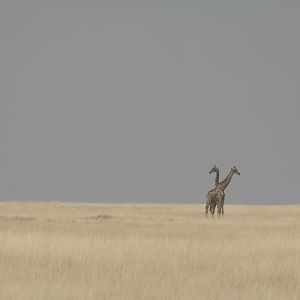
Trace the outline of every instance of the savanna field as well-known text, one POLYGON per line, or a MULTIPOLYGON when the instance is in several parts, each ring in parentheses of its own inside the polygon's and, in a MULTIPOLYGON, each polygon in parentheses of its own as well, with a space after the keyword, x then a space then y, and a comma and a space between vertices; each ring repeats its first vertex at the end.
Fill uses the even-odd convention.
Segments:
POLYGON ((266 206, 226 205, 224 219, 218 217, 205 219, 203 204, 194 205, 132 204, 121 205, 17 202, 1 202, 0 210, 0 299, 116 299, 120 300, 147 299, 300 299, 300 205, 266 206))

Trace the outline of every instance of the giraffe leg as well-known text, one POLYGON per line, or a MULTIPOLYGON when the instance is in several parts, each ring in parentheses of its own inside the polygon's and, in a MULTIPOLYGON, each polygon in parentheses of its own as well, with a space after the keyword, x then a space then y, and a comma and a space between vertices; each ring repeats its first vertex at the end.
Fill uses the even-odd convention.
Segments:
POLYGON ((216 204, 214 200, 213 203, 211 205, 211 214, 213 218, 214 216, 216 204))
POLYGON ((209 207, 211 204, 211 197, 209 195, 206 197, 206 202, 205 211, 206 219, 207 217, 209 207))
POLYGON ((221 209, 218 208, 218 217, 220 218, 221 213, 221 209))
POLYGON ((224 214, 224 204, 225 194, 222 198, 222 203, 221 201, 222 205, 222 218, 224 214))
POLYGON ((220 218, 222 208, 222 204, 221 199, 218 199, 217 201, 217 205, 218 217, 220 218))

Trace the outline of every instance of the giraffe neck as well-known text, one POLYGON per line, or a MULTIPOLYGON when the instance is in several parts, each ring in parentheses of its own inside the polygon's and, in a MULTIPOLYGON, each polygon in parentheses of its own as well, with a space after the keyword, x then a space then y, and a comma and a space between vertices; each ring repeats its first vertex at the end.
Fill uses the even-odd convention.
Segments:
POLYGON ((226 189, 230 182, 232 178, 233 174, 232 170, 230 170, 229 174, 227 176, 221 183, 224 190, 226 189))
POLYGON ((219 170, 217 170, 216 173, 215 181, 215 185, 216 187, 219 183, 219 170))

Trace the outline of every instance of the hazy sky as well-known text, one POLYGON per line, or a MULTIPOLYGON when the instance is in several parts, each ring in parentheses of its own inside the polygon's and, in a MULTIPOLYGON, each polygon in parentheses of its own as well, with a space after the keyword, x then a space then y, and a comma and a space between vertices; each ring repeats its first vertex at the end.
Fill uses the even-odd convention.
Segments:
POLYGON ((242 176, 235 176, 226 193, 226 203, 299 203, 300 165, 300 33, 300 1, 140 1, 121 0, 49 1, 0 1, 0 200, 46 200, 124 202, 166 202, 203 203, 206 192, 214 186, 214 176, 207 174, 215 163, 220 167, 222 177, 226 176, 233 164, 238 167, 242 176))

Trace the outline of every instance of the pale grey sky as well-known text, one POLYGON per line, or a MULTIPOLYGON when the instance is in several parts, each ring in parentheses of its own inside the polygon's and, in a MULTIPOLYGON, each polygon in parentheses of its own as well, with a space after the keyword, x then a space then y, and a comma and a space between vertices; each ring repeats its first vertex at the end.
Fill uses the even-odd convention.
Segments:
POLYGON ((221 168, 221 178, 236 164, 242 176, 235 176, 226 194, 226 203, 299 203, 300 133, 300 58, 300 1, 132 1, 128 0, 78 1, 25 1, 1 0, 0 8, 0 200, 49 200, 117 202, 166 202, 203 203, 207 191, 213 187, 213 177, 207 173, 215 163, 221 168))

